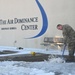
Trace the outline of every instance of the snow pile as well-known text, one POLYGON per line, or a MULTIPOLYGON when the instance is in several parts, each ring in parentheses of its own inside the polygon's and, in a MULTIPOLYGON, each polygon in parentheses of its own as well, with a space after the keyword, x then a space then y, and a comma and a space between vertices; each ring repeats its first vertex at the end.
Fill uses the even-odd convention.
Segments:
POLYGON ((59 58, 52 58, 48 60, 52 63, 65 63, 65 60, 61 58, 57 57, 59 58))
POLYGON ((48 61, 51 63, 65 63, 66 62, 64 58, 55 56, 56 55, 51 55, 48 57, 48 61))
POLYGON ((39 70, 35 68, 34 68, 30 74, 31 75, 54 75, 56 74, 52 72, 48 73, 47 73, 43 70, 39 70))
POLYGON ((4 62, 0 62, 0 75, 42 75, 40 74, 47 75, 56 75, 52 72, 47 72, 44 70, 39 69, 32 67, 34 68, 27 67, 27 63, 23 62, 16 62, 10 61, 6 61, 4 62))
POLYGON ((39 62, 28 62, 18 61, 20 62, 16 61, 3 61, 5 62, 0 62, 0 75, 75 75, 75 63, 53 63, 49 61, 39 62))

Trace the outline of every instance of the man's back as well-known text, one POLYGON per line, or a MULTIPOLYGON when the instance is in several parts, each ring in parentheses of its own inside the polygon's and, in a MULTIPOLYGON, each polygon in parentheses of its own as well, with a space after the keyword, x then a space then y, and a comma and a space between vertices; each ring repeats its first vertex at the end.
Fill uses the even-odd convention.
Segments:
POLYGON ((75 33, 74 29, 70 26, 66 24, 64 25, 63 26, 63 35, 64 39, 67 43, 71 42, 75 42, 75 33))

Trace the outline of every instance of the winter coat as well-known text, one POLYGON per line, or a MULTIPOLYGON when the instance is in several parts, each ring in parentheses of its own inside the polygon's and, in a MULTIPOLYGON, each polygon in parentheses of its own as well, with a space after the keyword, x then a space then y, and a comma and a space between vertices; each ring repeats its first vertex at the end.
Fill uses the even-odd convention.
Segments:
POLYGON ((75 43, 75 33, 74 29, 70 26, 66 24, 62 26, 64 27, 63 28, 62 32, 64 40, 65 45, 66 44, 75 43))

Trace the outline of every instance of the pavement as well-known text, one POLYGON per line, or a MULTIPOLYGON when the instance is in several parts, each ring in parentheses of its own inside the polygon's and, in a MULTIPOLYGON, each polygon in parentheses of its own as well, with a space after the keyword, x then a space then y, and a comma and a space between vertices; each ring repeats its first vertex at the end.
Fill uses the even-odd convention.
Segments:
MULTIPOLYGON (((28 54, 22 54, 16 55, 6 56, 0 56, 0 61, 20 61, 33 62, 38 62, 46 60, 48 61, 49 58, 52 58, 52 56, 56 58, 60 57, 61 58, 63 57, 60 55, 48 54, 38 53, 34 54, 36 55, 28 54)), ((0 51, 0 53, 1 55, 4 54, 8 54, 9 53, 10 54, 15 52, 7 51, 5 51, 1 53, 0 51)), ((68 55, 64 55, 64 57, 62 58, 67 59, 68 57, 68 55)), ((70 61, 66 60, 66 62, 72 62, 70 61)), ((74 61, 73 62, 75 62, 75 58, 74 56, 74 61)))
MULTIPOLYGON (((0 57, 0 61, 26 61, 26 62, 40 62, 40 61, 44 61, 45 60, 48 61, 49 58, 52 58, 52 56, 54 56, 55 58, 57 58, 59 57, 62 58, 62 56, 61 55, 52 55, 52 54, 41 54, 41 53, 36 53, 36 55, 34 56, 30 54, 20 54, 20 55, 2 56, 2 57, 0 57)), ((64 56, 64 59, 67 59, 68 57, 67 55, 64 56)), ((66 60, 66 62, 70 62, 70 61, 66 60)), ((72 61, 75 62, 75 61, 72 61)), ((75 59, 74 60, 75 60, 75 59)))

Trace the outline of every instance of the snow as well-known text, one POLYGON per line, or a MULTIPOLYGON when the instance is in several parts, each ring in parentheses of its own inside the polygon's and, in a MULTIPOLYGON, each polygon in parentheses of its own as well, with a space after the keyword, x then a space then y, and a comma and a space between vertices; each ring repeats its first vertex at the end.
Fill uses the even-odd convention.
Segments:
MULTIPOLYGON (((41 49, 29 48, 25 48, 20 50, 15 47, 10 47, 4 46, 0 46, 0 51, 8 50, 13 51, 19 51, 16 53, 12 54, 8 54, 0 55, 1 56, 9 56, 13 55, 26 54, 31 54, 31 52, 41 53, 48 54, 57 54, 62 55, 62 51, 60 50, 50 50, 46 51, 45 49, 41 49)), ((66 49, 64 56, 65 55, 69 54, 68 53, 66 49)))
POLYGON ((73 63, 51 63, 50 61, 46 62, 48 61, 40 62, 27 62, 19 61, 21 62, 15 61, 16 62, 12 61, 2 61, 4 62, 0 62, 0 75, 42 75, 40 74, 45 75, 57 75, 55 74, 60 75, 75 75, 75 64, 73 63))
MULTIPOLYGON (((36 62, 32 62, 18 61, 1 61, 0 64, 0 75, 75 75, 75 63, 74 62, 68 63, 66 63, 64 59, 60 58, 57 58, 53 57, 51 58, 47 61, 36 62)), ((20 50, 15 47, 10 47, 0 46, 0 50, 2 51, 5 50, 17 51, 17 53, 9 54, 1 54, 0 56, 8 56, 13 55, 26 54, 30 54, 32 51, 37 53, 41 53, 50 54, 48 53, 53 54, 60 54, 61 56, 62 52, 61 50, 52 50, 52 49, 47 51, 43 49, 39 49, 25 48, 21 50, 20 50)), ((65 54, 66 55, 68 55, 68 51, 66 49, 65 54)))

